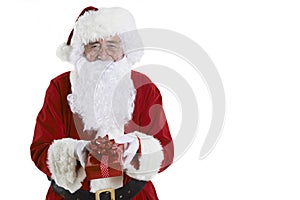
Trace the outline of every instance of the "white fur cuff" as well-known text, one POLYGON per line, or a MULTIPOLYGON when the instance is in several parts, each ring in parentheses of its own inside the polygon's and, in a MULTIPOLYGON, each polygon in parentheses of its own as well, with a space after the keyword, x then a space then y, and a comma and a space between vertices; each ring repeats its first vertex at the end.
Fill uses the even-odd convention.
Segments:
POLYGON ((128 170, 126 170, 126 174, 131 177, 136 179, 141 180, 147 181, 151 179, 159 172, 162 162, 164 158, 163 149, 159 141, 155 138, 153 136, 142 133, 135 131, 134 134, 140 139, 141 147, 141 155, 139 155, 139 167, 140 168, 136 169, 130 164, 124 167, 128 170))
POLYGON ((51 173, 51 178, 55 180, 56 184, 68 190, 73 193, 77 190, 82 186, 81 182, 83 181, 86 176, 85 170, 81 167, 76 170, 77 163, 77 159, 76 159, 74 154, 76 146, 78 141, 70 138, 65 138, 63 139, 55 140, 50 146, 48 150, 48 166, 51 173))

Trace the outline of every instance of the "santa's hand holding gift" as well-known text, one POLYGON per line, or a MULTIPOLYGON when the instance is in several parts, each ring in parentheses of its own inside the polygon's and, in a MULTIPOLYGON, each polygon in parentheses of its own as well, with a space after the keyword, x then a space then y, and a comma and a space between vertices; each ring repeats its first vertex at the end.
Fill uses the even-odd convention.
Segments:
POLYGON ((174 153, 172 140, 162 105, 162 97, 156 85, 144 74, 131 70, 131 66, 139 61, 143 54, 140 36, 136 30, 135 23, 132 15, 126 10, 122 8, 101 8, 87 7, 81 13, 76 22, 74 29, 70 34, 67 42, 58 48, 57 55, 63 60, 74 64, 74 71, 64 73, 53 79, 47 89, 43 106, 37 117, 36 125, 33 140, 30 148, 32 159, 37 167, 51 180, 51 186, 48 191, 46 199, 54 200, 65 199, 103 199, 113 197, 117 199, 158 199, 156 192, 151 180, 156 174, 163 171, 172 163, 174 153))

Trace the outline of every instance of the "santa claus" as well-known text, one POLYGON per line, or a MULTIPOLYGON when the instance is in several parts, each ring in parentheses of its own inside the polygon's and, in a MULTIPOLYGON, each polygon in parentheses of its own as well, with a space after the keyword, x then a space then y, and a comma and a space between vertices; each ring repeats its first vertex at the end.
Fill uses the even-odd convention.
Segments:
POLYGON ((74 71, 64 73, 53 79, 47 89, 43 106, 37 117, 33 140, 30 148, 32 159, 37 167, 46 174, 51 183, 46 198, 51 200, 68 199, 124 199, 153 200, 158 198, 151 180, 155 175, 168 167, 173 162, 173 144, 164 112, 162 108, 162 98, 158 89, 147 76, 141 73, 131 70, 131 66, 140 60, 142 55, 141 46, 141 40, 136 30, 134 19, 127 10, 120 8, 101 8, 87 7, 80 14, 67 42, 58 48, 57 55, 63 60, 74 64, 74 71))

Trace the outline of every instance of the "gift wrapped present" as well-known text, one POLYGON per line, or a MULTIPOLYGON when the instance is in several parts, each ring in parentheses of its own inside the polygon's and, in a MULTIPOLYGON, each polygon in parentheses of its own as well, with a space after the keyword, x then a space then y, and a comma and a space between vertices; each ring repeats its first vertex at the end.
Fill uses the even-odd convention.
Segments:
POLYGON ((109 140, 108 136, 102 137, 99 136, 96 140, 93 140, 86 146, 89 151, 87 158, 86 166, 85 166, 87 177, 90 179, 105 178, 118 176, 122 176, 122 161, 123 149, 123 145, 118 144, 113 140, 109 140))

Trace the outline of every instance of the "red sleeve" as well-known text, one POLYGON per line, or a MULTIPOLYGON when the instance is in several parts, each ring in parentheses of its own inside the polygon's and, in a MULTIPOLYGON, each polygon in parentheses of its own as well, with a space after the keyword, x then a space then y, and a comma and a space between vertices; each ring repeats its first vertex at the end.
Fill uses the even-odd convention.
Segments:
MULTIPOLYGON (((174 148, 172 138, 170 132, 165 114, 163 109, 161 93, 154 83, 147 77, 141 73, 133 72, 133 78, 136 89, 136 95, 134 112, 131 120, 125 128, 125 132, 128 133, 136 131, 152 136, 159 141, 163 149, 164 159, 161 166, 160 172, 167 168, 173 161, 174 153, 174 148)), ((141 151, 141 149, 138 150, 141 151)))
POLYGON ((163 109, 162 98, 161 94, 158 88, 152 83, 140 87, 144 94, 143 102, 144 108, 140 115, 140 132, 142 132, 151 135, 158 140, 159 140, 163 148, 164 158, 161 167, 160 172, 164 170, 172 163, 174 155, 174 148, 172 139, 167 121, 165 114, 163 109))
POLYGON ((61 100, 61 95, 59 89, 55 84, 53 80, 52 80, 46 92, 43 106, 38 115, 36 120, 36 124, 32 143, 30 147, 31 157, 36 166, 49 177, 51 176, 50 172, 47 166, 47 152, 50 145, 54 139, 60 139, 65 137, 65 132, 63 122, 61 100))

